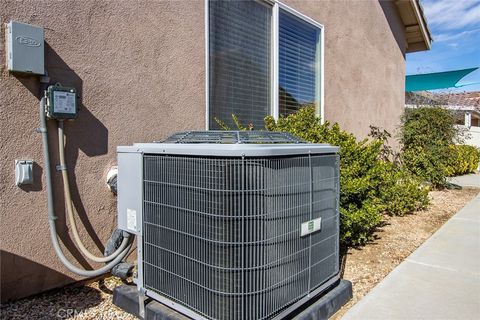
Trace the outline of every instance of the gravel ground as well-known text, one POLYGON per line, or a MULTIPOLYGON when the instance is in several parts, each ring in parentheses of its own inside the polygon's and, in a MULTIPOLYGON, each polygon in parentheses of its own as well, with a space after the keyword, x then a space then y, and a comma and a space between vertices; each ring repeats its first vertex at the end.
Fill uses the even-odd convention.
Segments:
POLYGON ((102 320, 119 319, 132 320, 137 318, 123 311, 112 304, 112 291, 115 286, 122 284, 117 278, 111 277, 103 280, 95 281, 85 285, 78 284, 61 289, 50 291, 34 297, 24 299, 11 303, 1 305, 0 319, 86 319, 90 320, 97 319, 102 320))
MULTIPOLYGON (((333 319, 340 319, 342 315, 430 236, 454 214, 478 193, 478 189, 465 189, 461 190, 435 191, 431 192, 432 206, 427 210, 402 217, 386 217, 385 225, 379 229, 376 241, 360 249, 350 249, 347 255, 344 274, 344 278, 353 282, 354 298, 335 315, 333 319)), ((36 296, 1 305, 0 310, 0 319, 132 319, 136 318, 120 310, 111 303, 111 293, 113 288, 122 283, 113 277, 83 285, 75 285, 52 291, 36 296)))

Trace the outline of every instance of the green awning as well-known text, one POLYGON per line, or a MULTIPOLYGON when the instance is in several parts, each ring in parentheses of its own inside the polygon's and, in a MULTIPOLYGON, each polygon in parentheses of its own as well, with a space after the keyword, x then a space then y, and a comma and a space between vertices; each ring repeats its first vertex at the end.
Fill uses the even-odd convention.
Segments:
POLYGON ((478 69, 478 67, 473 68, 458 70, 425 74, 411 75, 406 76, 405 92, 432 90, 459 87, 463 86, 457 84, 460 80, 468 74, 478 69))

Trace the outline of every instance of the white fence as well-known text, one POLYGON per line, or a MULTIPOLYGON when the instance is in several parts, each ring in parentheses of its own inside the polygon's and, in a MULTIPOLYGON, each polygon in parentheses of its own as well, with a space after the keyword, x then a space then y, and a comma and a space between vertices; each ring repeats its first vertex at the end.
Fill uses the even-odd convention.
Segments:
POLYGON ((478 148, 480 148, 480 127, 472 126, 467 130, 469 137, 465 140, 465 144, 475 146, 478 148))

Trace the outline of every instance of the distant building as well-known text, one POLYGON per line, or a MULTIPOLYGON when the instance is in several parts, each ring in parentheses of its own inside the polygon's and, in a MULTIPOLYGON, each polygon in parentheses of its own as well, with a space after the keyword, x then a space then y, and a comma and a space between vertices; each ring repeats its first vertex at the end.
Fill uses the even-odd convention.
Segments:
POLYGON ((406 92, 406 107, 415 107, 428 105, 437 106, 450 110, 456 115, 457 125, 464 126, 468 133, 465 143, 471 145, 475 146, 480 148, 480 91, 459 93, 434 93, 426 91, 421 91, 417 92, 406 92))

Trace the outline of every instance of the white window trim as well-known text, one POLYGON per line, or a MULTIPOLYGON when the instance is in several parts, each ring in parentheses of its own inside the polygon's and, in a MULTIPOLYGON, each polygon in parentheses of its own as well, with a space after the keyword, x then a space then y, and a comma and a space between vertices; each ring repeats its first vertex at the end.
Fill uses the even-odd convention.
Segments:
MULTIPOLYGON (((319 109, 316 114, 320 116, 322 125, 325 121, 324 102, 324 53, 325 49, 324 44, 324 39, 325 29, 323 25, 283 3, 277 0, 259 0, 268 3, 272 5, 272 57, 271 68, 272 72, 271 77, 272 81, 271 96, 271 114, 276 121, 279 116, 279 94, 278 90, 279 76, 279 55, 278 51, 279 45, 279 10, 281 9, 320 29, 320 61, 318 74, 320 78, 319 98, 320 102, 319 109)), ((206 108, 205 121, 206 125, 204 129, 209 130, 209 42, 209 0, 205 0, 205 60, 205 98, 206 108)))

